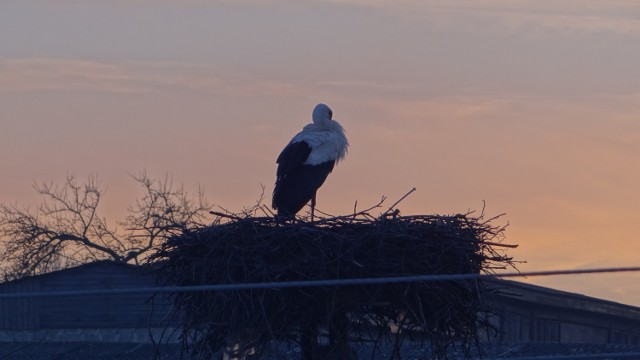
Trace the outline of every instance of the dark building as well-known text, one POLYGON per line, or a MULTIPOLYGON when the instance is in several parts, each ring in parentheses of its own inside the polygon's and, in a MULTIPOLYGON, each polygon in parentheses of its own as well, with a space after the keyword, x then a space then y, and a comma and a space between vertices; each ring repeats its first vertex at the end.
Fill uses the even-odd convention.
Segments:
MULTIPOLYGON (((0 299, 0 341, 95 341, 118 342, 151 342, 150 336, 160 336, 164 331, 167 323, 166 318, 171 305, 167 298, 143 292, 122 294, 41 297, 29 297, 10 299, 0 299)), ((109 261, 99 261, 75 267, 0 284, 0 294, 58 292, 84 290, 139 288, 154 286, 153 274, 146 268, 109 261)))
POLYGON ((494 314, 492 321, 499 330, 497 341, 504 343, 542 342, 549 343, 579 343, 604 344, 640 345, 640 308, 578 294, 512 281, 491 281, 491 287, 498 291, 488 299, 494 314))
MULTIPOLYGON (((74 359, 155 359, 157 354, 166 359, 179 358, 180 348, 176 323, 168 319, 172 303, 166 298, 143 292, 135 292, 124 294, 41 297, 26 297, 0 300, 0 359, 51 359, 55 358, 74 359), (163 344, 161 352, 156 344, 163 344)), ((575 344, 585 344, 582 351, 610 352, 614 351, 637 352, 640 359, 640 308, 572 293, 511 281, 496 280, 490 283, 490 288, 497 290, 486 299, 492 310, 491 320, 498 330, 497 337, 488 339, 487 352, 513 356, 548 355, 553 348, 555 354, 572 353, 575 344), (512 353, 506 354, 505 348, 511 349, 512 353)), ((155 286, 153 273, 146 268, 107 261, 100 261, 42 275, 34 276, 0 284, 0 294, 12 294, 32 292, 56 292, 99 289, 146 288, 155 286)))

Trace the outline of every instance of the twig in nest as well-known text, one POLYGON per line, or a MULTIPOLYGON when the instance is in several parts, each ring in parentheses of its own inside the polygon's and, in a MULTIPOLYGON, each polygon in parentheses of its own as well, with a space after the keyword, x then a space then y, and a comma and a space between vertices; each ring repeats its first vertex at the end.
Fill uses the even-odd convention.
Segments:
POLYGON ((260 205, 260 210, 266 215, 264 216, 269 216, 273 217, 277 216, 271 210, 268 206, 261 204, 260 205))
POLYGON ((210 214, 215 215, 219 217, 227 218, 237 220, 243 219, 242 218, 234 214, 230 213, 224 213, 215 211, 211 210, 213 211, 209 211, 210 214))
POLYGON ((404 195, 397 201, 393 204, 383 213, 379 216, 379 218, 383 218, 387 216, 389 212, 393 210, 395 207, 397 205, 412 193, 416 191, 416 189, 414 186, 411 190, 404 195))
POLYGON ((334 215, 327 213, 322 211, 317 208, 315 208, 315 212, 317 212, 321 214, 322 215, 330 217, 333 217, 334 215))
POLYGON ((386 196, 382 196, 381 200, 376 204, 368 208, 353 214, 347 215, 343 215, 326 218, 322 218, 313 222, 315 224, 319 224, 326 223, 338 220, 350 219, 350 218, 354 219, 359 216, 363 216, 367 218, 371 218, 368 212, 376 208, 381 207, 382 203, 386 200, 386 196))

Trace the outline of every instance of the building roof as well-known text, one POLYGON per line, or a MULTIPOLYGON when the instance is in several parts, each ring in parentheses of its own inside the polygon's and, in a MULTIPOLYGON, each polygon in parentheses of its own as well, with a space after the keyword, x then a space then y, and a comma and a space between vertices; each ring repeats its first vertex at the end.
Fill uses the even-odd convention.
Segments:
POLYGON ((568 292, 536 285, 513 281, 503 280, 492 280, 488 282, 490 287, 497 290, 497 295, 504 301, 522 302, 533 303, 539 306, 544 306, 558 308, 562 308, 573 311, 589 312, 589 313, 628 319, 629 320, 640 321, 640 307, 620 303, 588 296, 581 294, 568 292))
POLYGON ((94 270, 100 268, 106 268, 125 269, 133 272, 140 273, 141 268, 150 271, 152 269, 146 266, 136 265, 109 260, 99 260, 72 267, 62 269, 41 274, 33 275, 5 282, 0 282, 0 287, 10 284, 16 284, 34 279, 45 279, 50 277, 67 276, 94 270))
MULTIPOLYGON (((165 295, 155 296, 151 293, 131 292, 127 293, 99 294, 76 296, 66 295, 47 297, 27 297, 0 300, 0 331, 27 331, 34 334, 39 330, 70 329, 127 329, 163 326, 165 317, 171 306, 169 299, 165 295)), ((57 293, 73 292, 79 290, 130 289, 154 286, 155 277, 148 268, 109 261, 99 261, 41 275, 31 276, 0 284, 0 294, 57 293)), ((44 337, 49 339, 50 332, 44 337)), ((33 339, 40 339, 40 335, 33 339)))

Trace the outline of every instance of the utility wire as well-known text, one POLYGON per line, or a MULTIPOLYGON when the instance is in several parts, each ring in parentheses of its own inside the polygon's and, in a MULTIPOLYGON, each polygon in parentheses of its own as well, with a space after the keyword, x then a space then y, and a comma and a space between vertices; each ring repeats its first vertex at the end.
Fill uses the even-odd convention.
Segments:
MULTIPOLYGON (((185 286, 139 287, 108 289, 72 290, 13 293, 0 294, 0 300, 7 299, 53 297, 80 296, 149 293, 176 293, 210 291, 223 291, 246 290, 271 289, 275 290, 287 288, 302 287, 340 286, 359 285, 369 285, 391 283, 427 282, 467 280, 476 280, 492 278, 504 278, 550 276, 603 273, 640 272, 640 266, 634 267, 618 267, 583 269, 504 273, 500 274, 457 274, 421 275, 394 277, 309 280, 278 282, 197 285, 185 286)), ((4 291, 0 286, 0 291, 4 291)))
POLYGON ((537 356, 517 357, 503 357, 491 358, 491 360, 581 360, 604 359, 640 359, 640 352, 631 352, 627 353, 608 353, 590 354, 568 355, 541 355, 537 356))

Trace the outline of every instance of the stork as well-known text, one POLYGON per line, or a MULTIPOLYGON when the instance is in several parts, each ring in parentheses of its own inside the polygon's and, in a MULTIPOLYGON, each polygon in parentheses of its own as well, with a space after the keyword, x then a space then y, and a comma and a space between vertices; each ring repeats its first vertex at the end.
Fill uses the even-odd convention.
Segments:
POLYGON ((343 127, 336 121, 332 119, 333 112, 326 104, 318 104, 314 109, 312 115, 313 122, 303 127, 302 131, 295 135, 277 158, 277 164, 276 181, 273 196, 272 206, 277 212, 278 217, 293 217, 311 200, 311 220, 313 221, 317 191, 324 182, 339 161, 343 160, 347 153, 348 143, 343 127))

